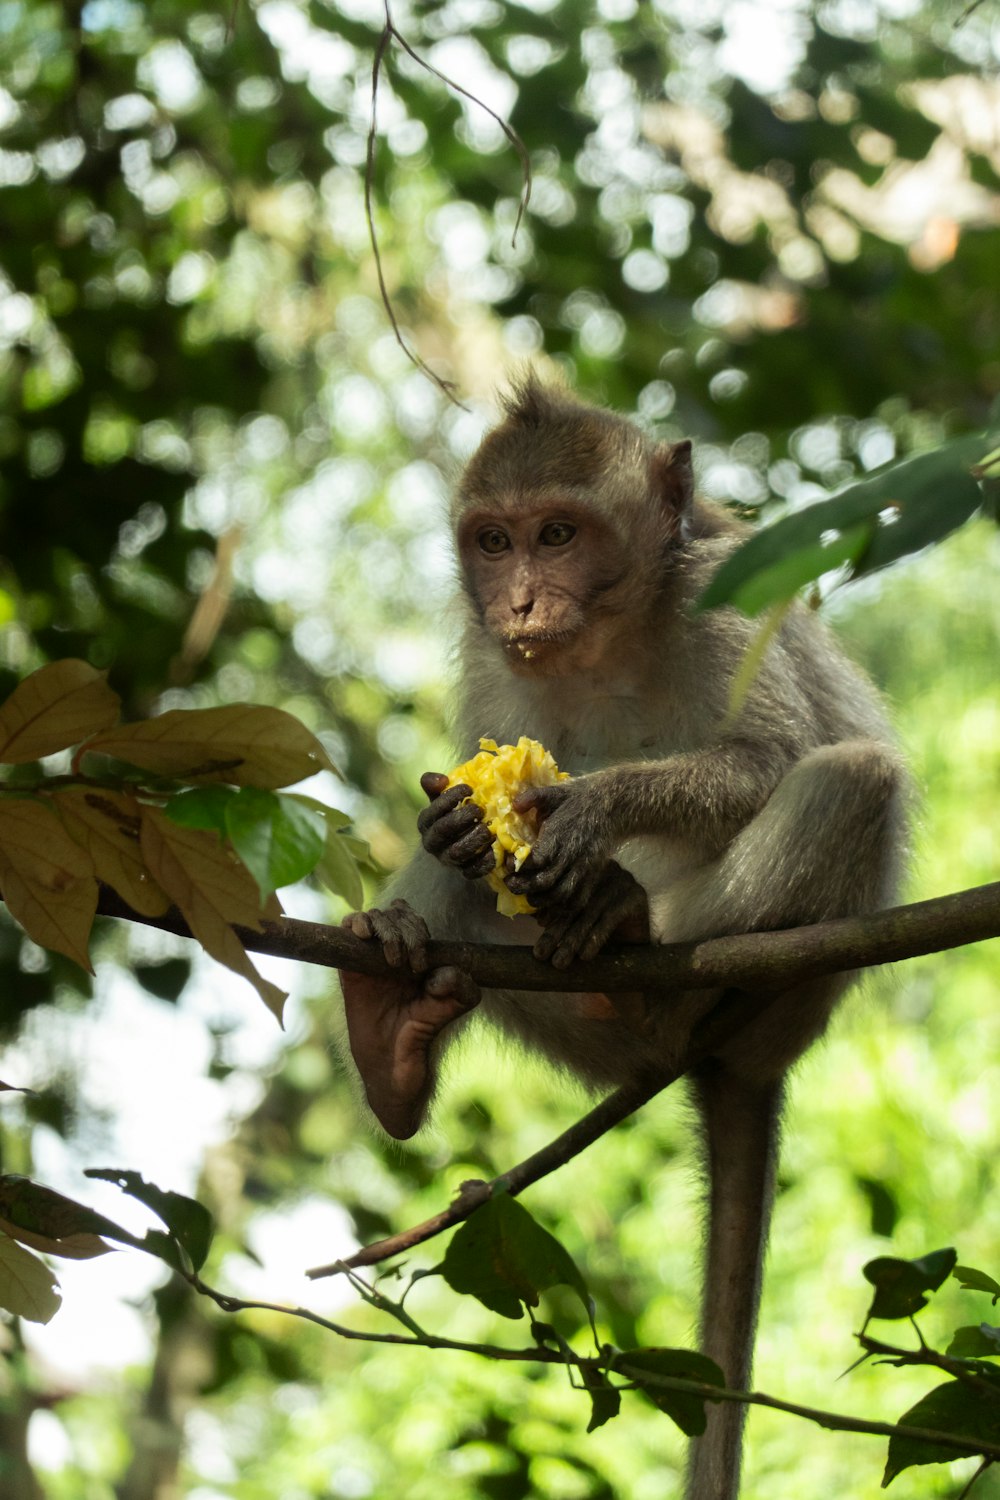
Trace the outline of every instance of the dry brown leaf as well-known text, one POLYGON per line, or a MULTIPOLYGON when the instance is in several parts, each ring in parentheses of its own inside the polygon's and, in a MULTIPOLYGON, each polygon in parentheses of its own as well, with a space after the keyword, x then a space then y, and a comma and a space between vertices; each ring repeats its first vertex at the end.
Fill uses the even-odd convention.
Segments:
POLYGON ((153 719, 108 730, 92 739, 87 747, 138 766, 150 772, 194 782, 221 782, 270 790, 295 783, 319 771, 336 769, 320 742, 305 726, 280 709, 244 704, 236 704, 201 710, 171 710, 153 719))
POLYGON ((36 797, 0 798, 0 890, 12 915, 38 945, 63 953, 92 973, 87 947, 97 903, 98 889, 90 857, 63 827, 53 810, 36 797))
POLYGON ((211 956, 249 980, 270 1010, 281 1020, 286 993, 260 976, 230 924, 236 924, 260 930, 262 917, 275 921, 282 911, 273 893, 261 908, 258 889, 251 875, 217 834, 176 825, 158 809, 142 807, 141 848, 149 871, 183 914, 193 934, 211 956))
POLYGON ((29 1248, 51 1255, 72 1259, 89 1259, 112 1251, 115 1247, 108 1244, 95 1233, 78 1232, 57 1238, 23 1228, 0 1216, 0 1230, 29 1248))
POLYGON ((51 794, 51 801, 69 831, 90 855, 97 878, 112 888, 136 911, 148 916, 160 916, 169 908, 170 902, 146 868, 139 845, 141 807, 135 798, 123 792, 78 786, 63 789, 51 794))
POLYGON ((33 761, 73 745, 116 722, 120 711, 120 698, 108 687, 104 674, 80 659, 68 659, 49 664, 24 679, 0 708, 0 763, 21 764, 33 761))
POLYGON ((32 1322, 47 1323, 61 1306, 61 1295, 54 1275, 42 1261, 7 1236, 0 1234, 0 1307, 32 1322))

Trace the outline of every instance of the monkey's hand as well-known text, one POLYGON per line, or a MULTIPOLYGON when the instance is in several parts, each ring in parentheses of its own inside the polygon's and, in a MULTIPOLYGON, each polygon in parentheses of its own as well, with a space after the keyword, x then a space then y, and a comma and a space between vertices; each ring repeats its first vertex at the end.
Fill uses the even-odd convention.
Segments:
POLYGON ((567 905, 559 905, 543 900, 534 917, 543 929, 534 946, 534 956, 543 961, 550 960, 555 968, 565 968, 576 958, 593 959, 612 937, 625 942, 648 942, 650 938, 648 902, 645 890, 630 873, 614 861, 609 861, 588 899, 582 904, 571 902, 567 905))
POLYGON ((400 974, 379 978, 350 971, 340 972, 350 1047, 371 1108, 384 1129, 396 1139, 407 1139, 418 1130, 435 1083, 431 1049, 440 1032, 479 1003, 480 991, 468 973, 449 967, 415 973, 420 966, 426 971, 427 925, 403 901, 395 901, 389 910, 353 913, 342 924, 361 938, 379 937, 386 959, 400 974))
POLYGON ((580 778, 545 787, 526 788, 513 799, 513 807, 519 814, 535 814, 542 827, 530 854, 516 873, 507 877, 506 884, 512 893, 526 896, 531 905, 539 910, 544 905, 583 908, 597 888, 615 841, 609 819, 604 816, 597 795, 596 779, 580 778))
POLYGON ((428 772, 421 776, 421 786, 430 800, 430 805, 419 813, 417 823, 424 849, 447 866, 455 869, 470 880, 488 874, 494 869, 493 836, 483 822, 483 810, 474 803, 463 801, 472 795, 472 788, 464 783, 449 787, 447 774, 428 772))

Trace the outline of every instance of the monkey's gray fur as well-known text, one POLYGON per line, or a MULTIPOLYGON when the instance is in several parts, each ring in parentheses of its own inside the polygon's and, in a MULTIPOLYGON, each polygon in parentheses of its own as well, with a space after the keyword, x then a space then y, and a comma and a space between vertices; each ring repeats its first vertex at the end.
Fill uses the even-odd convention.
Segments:
MULTIPOLYGON (((475 754, 481 735, 506 744, 526 735, 543 743, 573 778, 570 801, 549 820, 581 868, 612 856, 632 872, 647 893, 653 938, 662 942, 784 927, 879 909, 894 899, 904 847, 906 776, 876 693, 812 611, 796 606, 787 616, 734 720, 728 712, 730 683, 758 628, 732 607, 694 614, 694 602, 749 529, 691 494, 689 445, 658 446, 632 423, 548 390, 529 377, 506 399, 506 420, 485 439, 458 487, 452 514, 463 558, 465 619, 455 720, 456 757, 475 754), (518 515, 551 495, 553 513, 572 505, 601 528, 577 612, 604 635, 597 665, 538 673, 513 660, 476 587, 464 525, 471 514, 518 515)), ((747 1388, 773 1184, 784 1071, 823 1030, 850 975, 797 985, 699 1071, 692 1085, 705 1125, 711 1193, 700 1347, 721 1365, 731 1387, 747 1388)), ((663 996, 646 1031, 621 1018, 585 1019, 568 995, 489 991, 480 1011, 510 1036, 598 1089, 622 1084, 650 1065, 680 1058, 692 1024, 719 995, 663 996)), ((499 918, 491 890, 421 850, 390 887, 423 916, 433 937, 531 944, 539 929, 531 917, 499 918)), ((738 1493, 743 1407, 725 1403, 708 1407, 708 1432, 692 1444, 688 1500, 731 1500, 738 1493)))

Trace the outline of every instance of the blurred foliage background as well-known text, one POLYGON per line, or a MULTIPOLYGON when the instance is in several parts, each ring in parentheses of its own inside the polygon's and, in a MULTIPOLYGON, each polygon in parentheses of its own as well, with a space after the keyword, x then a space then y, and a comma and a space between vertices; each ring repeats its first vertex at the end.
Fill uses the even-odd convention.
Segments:
MULTIPOLYGON (((633 412, 666 438, 696 437, 702 490, 769 516, 892 459, 983 424, 1000 388, 1000 16, 993 0, 417 0, 394 7, 394 21, 427 60, 511 118, 536 174, 529 216, 511 245, 520 181, 518 160, 489 116, 391 48, 380 92, 376 216, 387 280, 406 337, 467 402, 455 407, 400 351, 379 301, 363 208, 372 58, 384 15, 375 0, 186 0, 1 0, 0 37, 0 687, 49 659, 74 654, 108 669, 131 714, 244 699, 285 706, 324 736, 347 779, 317 791, 348 810, 386 868, 411 842, 419 771, 451 764, 445 728, 450 570, 440 502, 489 418, 492 390, 524 358, 561 371, 586 396, 633 412)), ((434 1127, 415 1143, 387 1148, 363 1126, 334 1044, 329 978, 300 974, 288 1033, 280 1038, 252 995, 163 935, 104 924, 95 981, 22 938, 4 916, 0 928, 1 1077, 37 1093, 0 1096, 1 1164, 79 1196, 83 1165, 125 1165, 210 1203, 222 1226, 209 1277, 245 1294, 298 1298, 375 1328, 336 1284, 305 1285, 301 1270, 435 1209, 464 1176, 490 1175, 556 1134, 582 1105, 541 1070, 478 1039, 455 1062, 434 1127)), ((50 1326, 0 1329, 0 1492, 11 1500, 306 1500, 658 1498, 678 1493, 683 1443, 666 1419, 634 1398, 618 1420, 587 1437, 587 1399, 557 1378, 452 1355, 364 1348, 266 1314, 226 1319, 127 1254, 60 1268, 66 1304, 50 1326)), ((914 1255, 954 1240, 962 1260, 1000 1275, 998 951, 989 944, 909 964, 871 981, 796 1074, 754 1383, 792 1399, 893 1419, 932 1382, 909 1373, 845 1370, 867 1299, 859 1268, 874 1253, 914 1255)), ((834 599, 829 612, 890 697, 924 797, 909 894, 924 897, 997 877, 999 736, 997 532, 981 521, 933 552, 834 599)), ((692 1341, 699 1220, 690 1116, 667 1095, 528 1197, 587 1269, 605 1335, 620 1345, 692 1341)), ((880 1483, 882 1444, 752 1414, 745 1495, 869 1497, 880 1483)), ((422 1319, 455 1338, 519 1338, 429 1280, 413 1296, 422 1319)), ((910 1471, 895 1486, 912 1497, 958 1494, 968 1463, 910 1471)), ((340 913, 306 889, 289 894, 291 912, 333 920, 340 913)), ((990 1317, 955 1290, 940 1297, 952 1323, 990 1317)), ((579 1312, 557 1298, 552 1313, 570 1336, 579 1312)))

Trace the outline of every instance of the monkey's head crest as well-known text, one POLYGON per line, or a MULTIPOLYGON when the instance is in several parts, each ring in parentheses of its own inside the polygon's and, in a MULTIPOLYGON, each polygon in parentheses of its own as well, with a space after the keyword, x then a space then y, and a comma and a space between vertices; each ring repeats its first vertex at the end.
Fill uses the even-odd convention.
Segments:
POLYGON ((545 385, 534 370, 530 369, 513 380, 509 389, 500 395, 500 404, 508 420, 520 426, 528 428, 540 428, 560 419, 578 417, 583 405, 568 392, 558 387, 545 385))

